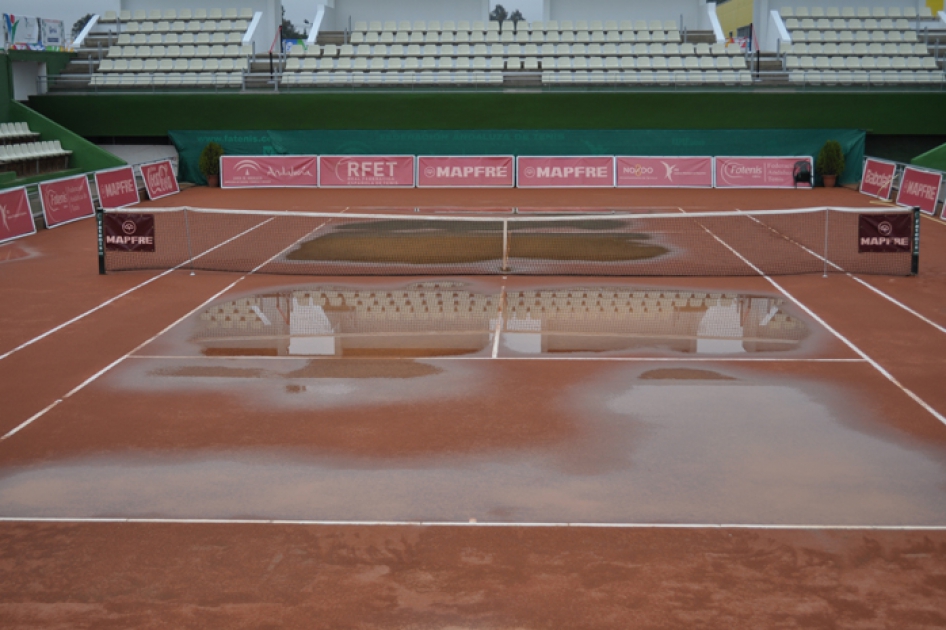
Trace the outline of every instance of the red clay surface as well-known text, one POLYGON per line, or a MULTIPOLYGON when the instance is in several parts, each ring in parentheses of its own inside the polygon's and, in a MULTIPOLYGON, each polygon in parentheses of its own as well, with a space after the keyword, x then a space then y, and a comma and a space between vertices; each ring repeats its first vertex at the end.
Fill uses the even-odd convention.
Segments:
MULTIPOLYGON (((482 529, 143 524, 4 524, 0 525, 0 620, 4 627, 426 627, 549 628, 702 627, 929 628, 946 626, 946 535, 942 532, 712 530, 482 529)), ((129 401, 111 400, 101 387, 111 375, 67 399, 65 395, 239 278, 224 274, 174 272, 0 362, 0 432, 5 433, 60 399, 59 406, 0 444, 0 468, 100 454, 160 451, 178 455, 210 447, 326 448, 370 458, 400 453, 504 448, 511 451, 567 441, 576 428, 546 406, 557 388, 575 376, 574 368, 538 360, 517 380, 494 377, 502 396, 470 408, 452 434, 430 431, 421 418, 457 411, 422 407, 368 417, 347 410, 343 429, 298 432, 287 413, 261 425, 247 419, 236 396, 180 395, 165 407, 153 393, 129 401)), ((159 204, 314 211, 396 206, 685 208, 690 211, 876 205, 853 191, 527 191, 523 190, 239 191, 192 189, 159 204)), ((96 276, 94 222, 86 221, 47 231, 0 248, 0 355, 157 274, 148 272, 96 276)), ((940 413, 946 412, 941 371, 946 335, 843 275, 779 277, 775 281, 940 413)), ((942 457, 946 427, 877 373, 861 363, 846 367, 817 364, 807 377, 837 383, 883 419, 882 431, 900 432, 942 457)), ((946 323, 942 289, 946 276, 946 223, 924 219, 920 276, 916 278, 870 277, 865 280, 943 327, 946 323)), ((761 278, 691 279, 686 285, 777 292, 761 278)), ((229 292, 239 296, 260 287, 296 284, 310 280, 252 276, 229 292)), ((836 341, 826 345, 826 355, 848 358, 856 355, 836 341)))

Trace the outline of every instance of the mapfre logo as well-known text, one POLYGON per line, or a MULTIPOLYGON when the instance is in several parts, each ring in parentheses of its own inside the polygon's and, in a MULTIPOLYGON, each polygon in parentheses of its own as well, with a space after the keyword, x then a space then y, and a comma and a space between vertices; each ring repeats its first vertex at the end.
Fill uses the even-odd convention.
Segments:
POLYGON ((122 231, 127 235, 132 235, 136 233, 137 229, 137 224, 131 220, 127 220, 122 223, 122 231))
POLYGON ((888 221, 883 221, 878 224, 877 228, 879 233, 883 236, 890 236, 893 232, 893 228, 892 224, 888 221))

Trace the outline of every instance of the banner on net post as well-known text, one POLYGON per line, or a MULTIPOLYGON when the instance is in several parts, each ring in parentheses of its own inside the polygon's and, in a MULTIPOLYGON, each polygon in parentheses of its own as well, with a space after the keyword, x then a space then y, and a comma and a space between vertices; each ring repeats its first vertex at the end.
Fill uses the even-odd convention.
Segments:
POLYGON ((36 233, 36 228, 33 220, 25 186, 0 192, 0 243, 36 233))
POLYGON ((555 157, 521 156, 517 158, 517 186, 521 188, 556 188, 615 187, 614 157, 593 156, 555 157))
POLYGON ((616 169, 617 187, 713 188, 713 157, 653 157, 617 156, 616 161, 616 169))
POLYGON ((913 217, 906 213, 898 214, 859 214, 858 237, 858 253, 900 253, 911 252, 913 247, 912 239, 913 235, 913 217))
POLYGON ((294 155, 292 156, 222 156, 220 160, 220 184, 222 188, 310 188, 318 186, 318 157, 313 155, 294 155))
POLYGON ((896 172, 897 167, 895 163, 879 160, 873 158, 869 158, 865 160, 860 187, 859 189, 861 193, 884 200, 888 200, 891 194, 892 186, 896 172))
POLYGON ((105 209, 114 209, 140 203, 133 166, 128 166, 97 172, 94 175, 101 207, 105 209))
MULTIPOLYGON (((814 165, 811 156, 783 157, 715 157, 715 188, 795 188, 794 171, 797 162, 806 162, 814 178, 814 165)), ((797 188, 812 188, 811 183, 798 182, 797 188)))
POLYGON ((108 213, 102 217, 102 226, 106 251, 133 252, 155 252, 155 222, 153 214, 108 213))
POLYGON ((319 161, 319 182, 321 187, 333 188, 352 187, 356 188, 365 187, 394 188, 415 186, 415 156, 398 156, 360 155, 358 156, 320 156, 319 161))
POLYGON ((93 216, 95 211, 88 179, 84 174, 72 177, 39 183, 40 199, 47 228, 55 227, 93 216))
POLYGON ((922 212, 931 215, 935 214, 942 182, 942 173, 918 169, 913 167, 906 167, 901 179, 896 203, 901 206, 914 207, 919 207, 922 212))
POLYGON ((417 184, 418 188, 445 187, 490 188, 494 187, 509 188, 514 187, 514 156, 419 156, 417 160, 417 184))
POLYGON ((179 193, 180 189, 174 171, 173 165, 169 159, 151 164, 140 165, 140 169, 149 199, 154 200, 179 193))

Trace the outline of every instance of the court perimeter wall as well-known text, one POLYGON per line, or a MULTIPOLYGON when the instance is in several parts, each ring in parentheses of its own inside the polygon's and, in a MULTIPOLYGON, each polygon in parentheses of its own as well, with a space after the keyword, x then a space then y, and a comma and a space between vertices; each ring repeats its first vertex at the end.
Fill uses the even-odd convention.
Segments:
POLYGON ((827 139, 834 139, 841 143, 847 162, 856 167, 845 170, 841 183, 858 182, 865 144, 865 131, 848 129, 706 130, 651 130, 629 129, 595 130, 533 129, 423 130, 262 130, 171 131, 170 136, 179 153, 181 180, 204 183, 197 167, 200 152, 209 141, 219 142, 230 155, 282 155, 305 154, 354 155, 543 155, 728 156, 815 156, 827 139))

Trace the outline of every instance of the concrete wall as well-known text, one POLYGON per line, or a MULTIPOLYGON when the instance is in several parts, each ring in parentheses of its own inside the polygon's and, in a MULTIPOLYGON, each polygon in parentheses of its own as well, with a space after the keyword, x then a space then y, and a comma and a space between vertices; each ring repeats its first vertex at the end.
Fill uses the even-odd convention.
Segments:
POLYGON ((38 79, 46 74, 46 63, 19 61, 14 61, 12 64, 13 91, 14 99, 18 101, 26 101, 30 96, 34 96, 40 93, 38 79))
POLYGON ((238 9, 251 8, 254 12, 259 11, 263 13, 262 20, 257 28, 253 42, 257 53, 267 52, 276 36, 278 28, 281 22, 281 0, 121 0, 121 10, 128 10, 133 12, 137 10, 149 11, 159 9, 163 11, 169 9, 175 9, 179 11, 183 8, 198 9, 196 8, 208 9, 217 8, 221 9, 234 8, 238 9))
POLYGON ((753 23, 753 18, 754 0, 731 0, 721 4, 717 4, 716 11, 722 29, 727 38, 731 32, 735 36, 739 28, 747 26, 753 23))
POLYGON ((402 2, 392 2, 385 0, 330 0, 325 2, 326 14, 320 31, 345 30, 356 21, 410 21, 453 20, 484 21, 488 18, 489 6, 488 0, 406 0, 402 2))
POLYGON ((556 20, 619 20, 676 20, 680 28, 686 28, 692 30, 706 30, 710 28, 705 0, 666 0, 659 2, 651 0, 547 0, 548 14, 545 19, 556 20))

